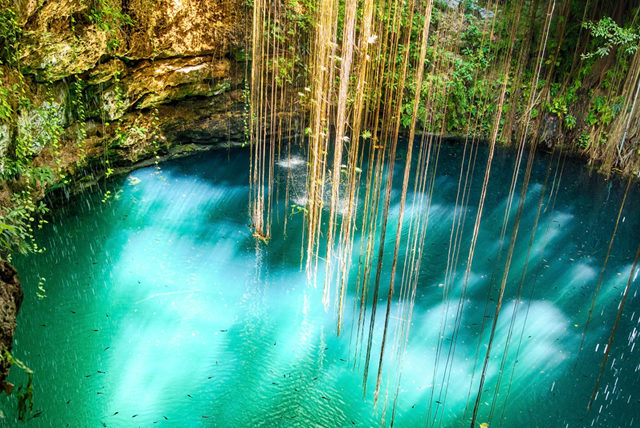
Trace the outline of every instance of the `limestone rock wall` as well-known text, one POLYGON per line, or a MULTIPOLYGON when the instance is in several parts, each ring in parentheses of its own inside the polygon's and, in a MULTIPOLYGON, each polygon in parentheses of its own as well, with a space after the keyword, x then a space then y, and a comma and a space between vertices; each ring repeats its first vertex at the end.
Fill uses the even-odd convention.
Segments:
MULTIPOLYGON (((116 164, 136 162, 147 157, 172 150, 177 145, 190 144, 189 135, 197 135, 197 144, 214 144, 223 140, 243 137, 243 92, 246 66, 244 50, 249 29, 248 7, 243 0, 18 0, 14 6, 21 31, 17 64, 0 67, 0 88, 6 87, 13 114, 9 120, 0 120, 0 155, 11 156, 17 141, 27 140, 33 151, 33 165, 50 166, 65 175, 73 175, 78 170, 106 159, 116 164), (54 135, 47 129, 54 122, 54 135)), ((0 207, 8 201, 9 191, 0 178, 0 207)))
POLYGON ((9 391, 11 386, 5 383, 6 378, 9 370, 9 364, 4 356, 6 351, 11 351, 13 339, 13 335, 16 327, 16 318, 23 299, 23 292, 19 282, 17 274, 14 268, 6 262, 0 261, 0 355, 3 355, 0 359, 0 391, 9 391))

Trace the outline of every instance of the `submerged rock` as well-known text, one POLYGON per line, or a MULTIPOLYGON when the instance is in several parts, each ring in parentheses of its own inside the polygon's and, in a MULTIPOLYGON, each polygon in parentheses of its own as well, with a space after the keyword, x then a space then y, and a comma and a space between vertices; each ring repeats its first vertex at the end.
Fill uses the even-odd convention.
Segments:
POLYGON ((14 332, 16 328, 16 318, 23 299, 23 291, 18 278, 17 272, 9 263, 0 260, 0 352, 3 356, 0 360, 0 390, 11 391, 11 385, 5 382, 10 366, 9 362, 4 358, 5 352, 11 351, 14 332))

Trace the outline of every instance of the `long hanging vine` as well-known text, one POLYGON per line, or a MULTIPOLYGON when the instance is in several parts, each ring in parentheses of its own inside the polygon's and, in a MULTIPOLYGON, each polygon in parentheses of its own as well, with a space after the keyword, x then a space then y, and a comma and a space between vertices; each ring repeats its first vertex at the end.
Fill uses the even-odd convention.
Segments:
MULTIPOLYGON (((251 83, 250 88, 250 132, 251 154, 249 211, 256 238, 269 240, 277 188, 274 164, 282 156, 290 158, 294 139, 306 154, 306 187, 301 209, 305 214, 300 259, 311 284, 322 281, 322 306, 336 316, 336 334, 345 332, 345 308, 352 308, 350 339, 352 366, 362 370, 363 392, 366 397, 372 370, 376 372, 373 394, 374 406, 384 397, 383 422, 389 407, 394 424, 413 312, 427 240, 442 141, 448 129, 448 117, 455 104, 455 75, 460 72, 457 58, 465 48, 458 30, 467 24, 466 4, 445 5, 433 0, 311 0, 304 2, 253 0, 251 83), (302 26, 295 17, 303 9, 314 25, 302 26), (402 174, 397 175, 398 153, 403 155, 402 174), (400 193, 394 194, 394 179, 401 178, 400 193), (385 304, 382 316, 377 309, 381 300, 385 304)), ((483 217, 497 144, 515 142, 516 152, 486 306, 475 354, 462 424, 478 425, 492 353, 526 201, 541 127, 536 109, 549 98, 567 33, 572 2, 553 0, 520 0, 513 2, 486 1, 477 50, 477 65, 469 78, 494 83, 494 87, 474 85, 468 97, 472 108, 463 114, 464 139, 447 247, 443 251, 442 308, 430 389, 427 394, 427 425, 442 424, 483 217), (484 166, 477 162, 481 137, 487 141, 488 153, 484 166), (483 167, 480 191, 473 194, 475 171, 483 167), (470 204, 477 203, 472 228, 466 227, 470 204), (499 47, 493 40, 504 34, 508 43, 499 47), (453 328, 449 333, 446 322, 453 317, 453 328), (456 299, 455 283, 462 284, 456 299), (541 29, 535 25, 543 17, 541 29)), ((540 196, 512 311, 487 418, 493 420, 505 373, 509 381, 500 418, 501 424, 518 360, 508 370, 507 351, 513 339, 517 341, 516 355, 520 354, 523 332, 515 332, 518 305, 528 289, 530 302, 543 259, 533 260, 532 249, 543 214, 549 209, 553 213, 567 154, 554 148, 540 196), (536 271, 529 264, 538 263, 536 271)), ((626 143, 632 129, 640 90, 640 53, 635 53, 626 79, 616 77, 623 86, 625 113, 616 123, 618 162, 626 162, 626 143)), ((625 202, 624 198, 582 337, 583 344, 625 202)), ((574 71, 590 37, 581 27, 570 70, 574 71)), ((291 170, 287 170, 285 204, 290 200, 291 170)), ((596 396, 606 359, 606 354, 589 408, 596 396)), ((543 252, 551 222, 549 217, 543 239, 543 252)), ((586 21, 591 0, 580 11, 586 21)), ((619 305, 621 311, 629 284, 619 305)), ((560 87, 569 90, 567 79, 560 87)))

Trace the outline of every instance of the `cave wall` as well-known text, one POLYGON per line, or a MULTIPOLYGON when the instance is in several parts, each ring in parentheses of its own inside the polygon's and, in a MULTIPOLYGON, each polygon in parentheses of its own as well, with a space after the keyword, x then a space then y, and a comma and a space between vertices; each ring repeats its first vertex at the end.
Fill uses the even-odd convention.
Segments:
MULTIPOLYGON (((21 32, 17 62, 12 65, 0 65, 0 84, 14 93, 9 97, 13 117, 0 122, 0 159, 11 155, 16 139, 27 137, 33 140, 33 165, 49 166, 61 176, 71 177, 90 164, 95 169, 131 164, 158 154, 195 149, 193 144, 208 145, 229 141, 240 141, 244 135, 243 100, 246 32, 248 28, 246 3, 240 0, 19 0, 14 6, 21 32), (60 135, 48 136, 51 121, 61 129, 60 135)), ((11 193, 9 183, 0 183, 0 207, 7 204, 11 193)))

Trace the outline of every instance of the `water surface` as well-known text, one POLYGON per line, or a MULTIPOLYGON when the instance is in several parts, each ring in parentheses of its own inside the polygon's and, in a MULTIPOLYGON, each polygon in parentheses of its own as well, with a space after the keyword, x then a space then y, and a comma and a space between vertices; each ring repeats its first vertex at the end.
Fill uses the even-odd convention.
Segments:
MULTIPOLYGON (((220 150, 136 171, 75 199, 59 210, 37 238, 47 252, 15 259, 26 292, 15 341, 15 355, 35 371, 35 416, 25 424, 32 427, 137 426, 377 426, 385 413, 388 424, 396 380, 385 375, 381 399, 374 409, 373 392, 386 296, 382 292, 376 325, 368 393, 363 399, 361 359, 354 357, 353 304, 346 305, 344 334, 336 336, 335 310, 324 311, 321 287, 312 287, 300 267, 302 213, 292 213, 290 203, 304 203, 304 161, 282 162, 276 168, 281 178, 292 173, 291 201, 284 202, 284 188, 279 189, 272 239, 267 246, 253 238, 248 223, 248 152, 220 150), (37 297, 38 284, 44 285, 46 298, 37 297), (287 215, 286 237, 281 229, 287 215)), ((568 160, 554 201, 547 197, 533 242, 522 299, 516 297, 549 161, 553 179, 556 160, 540 154, 534 167, 486 381, 479 421, 491 421, 491 426, 637 426, 640 415, 640 389, 637 341, 640 312, 637 280, 633 282, 593 409, 586 409, 640 238, 640 194, 637 184, 632 185, 582 352, 580 341, 626 184, 615 179, 608 182, 568 160), (512 334, 497 395, 494 391, 509 330, 512 334)), ((468 289, 461 301, 466 254, 463 250, 448 296, 443 297, 448 247, 454 215, 460 163, 460 144, 443 146, 430 213, 428 233, 395 420, 396 426, 459 426, 469 421, 497 293, 490 290, 513 164, 513 152, 499 152, 496 158, 468 289)), ((473 181, 462 248, 468 248, 487 153, 482 147, 473 181)), ((394 231, 399 207, 401 177, 396 178, 389 223, 394 231)), ((15 426, 15 399, 0 398, 7 426, 15 426)), ((386 245, 386 267, 394 251, 392 235, 386 245)), ((346 293, 353 302, 355 273, 346 293)), ((10 378, 19 384, 23 379, 15 368, 10 378)), ((425 210, 409 210, 408 217, 425 214, 425 210)), ((389 268, 381 281, 386 289, 389 268)), ((518 197, 509 216, 515 217, 518 197)))

